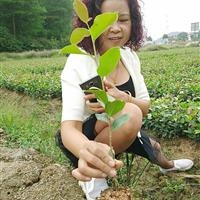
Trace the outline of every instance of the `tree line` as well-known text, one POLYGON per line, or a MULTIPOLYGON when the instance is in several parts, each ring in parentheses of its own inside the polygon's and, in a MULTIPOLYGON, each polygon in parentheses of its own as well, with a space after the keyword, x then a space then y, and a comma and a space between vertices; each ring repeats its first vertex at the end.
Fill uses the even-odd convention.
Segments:
POLYGON ((59 48, 67 44, 71 30, 72 8, 72 0, 0 0, 0 51, 14 51, 37 50, 59 48))

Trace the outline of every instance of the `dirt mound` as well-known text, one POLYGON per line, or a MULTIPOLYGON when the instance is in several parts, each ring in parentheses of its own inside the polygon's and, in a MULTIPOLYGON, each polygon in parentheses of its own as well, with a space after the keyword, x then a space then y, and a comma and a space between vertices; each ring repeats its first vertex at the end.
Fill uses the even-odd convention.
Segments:
POLYGON ((0 147, 0 176, 1 184, 0 188, 1 192, 0 197, 1 200, 83 200, 84 196, 76 181, 70 174, 70 170, 65 166, 53 163, 51 159, 45 156, 40 154, 33 149, 12 149, 5 147, 0 147))

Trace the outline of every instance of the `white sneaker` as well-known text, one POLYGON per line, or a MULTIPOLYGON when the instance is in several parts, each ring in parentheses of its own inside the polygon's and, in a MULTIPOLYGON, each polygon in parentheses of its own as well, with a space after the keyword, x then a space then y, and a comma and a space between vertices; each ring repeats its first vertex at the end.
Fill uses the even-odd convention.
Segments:
POLYGON ((108 188, 108 186, 107 182, 105 178, 92 178, 91 181, 86 182, 80 181, 79 182, 79 187, 80 185, 82 189, 86 196, 87 200, 94 200, 98 197, 100 197, 101 192, 108 188))
POLYGON ((181 159, 177 160, 173 160, 174 166, 173 168, 165 169, 160 167, 160 169, 161 173, 166 174, 167 172, 174 171, 185 171, 190 169, 190 167, 191 169, 193 165, 193 161, 189 159, 181 159))

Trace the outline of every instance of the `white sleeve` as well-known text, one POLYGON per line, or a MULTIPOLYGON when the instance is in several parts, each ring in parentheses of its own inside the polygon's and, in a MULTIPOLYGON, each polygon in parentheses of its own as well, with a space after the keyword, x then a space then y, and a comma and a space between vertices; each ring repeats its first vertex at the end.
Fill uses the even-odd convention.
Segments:
POLYGON ((143 75, 141 73, 141 68, 140 61, 137 55, 134 51, 131 51, 133 56, 134 56, 134 58, 136 62, 136 70, 135 70, 137 81, 138 88, 136 92, 136 98, 146 100, 150 100, 149 94, 145 83, 143 75))
POLYGON ((62 121, 68 120, 72 120, 83 121, 84 110, 85 104, 84 98, 84 94, 79 85, 80 81, 80 80, 79 76, 77 72, 73 67, 73 65, 78 62, 74 62, 74 56, 69 56, 66 63, 61 75, 62 97, 62 121))

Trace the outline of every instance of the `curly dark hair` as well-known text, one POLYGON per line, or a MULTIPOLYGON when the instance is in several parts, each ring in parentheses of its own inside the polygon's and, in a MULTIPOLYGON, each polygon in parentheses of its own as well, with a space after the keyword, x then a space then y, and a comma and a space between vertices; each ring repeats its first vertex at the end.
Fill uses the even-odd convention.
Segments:
MULTIPOLYGON (((138 2, 138 0, 128 0, 129 7, 130 11, 132 28, 131 32, 131 36, 129 40, 124 46, 127 46, 136 51, 137 50, 142 46, 143 40, 143 32, 142 19, 140 6, 138 2)), ((90 15, 88 16, 92 18, 89 23, 90 27, 93 23, 94 19, 97 15, 101 14, 101 10, 100 10, 102 3, 106 0, 82 0, 82 1, 86 6, 90 15)), ((94 53, 92 45, 91 37, 89 37, 82 39, 84 40, 77 45, 82 48, 86 51, 92 54, 94 53)), ((73 20, 73 28, 82 27, 87 28, 86 24, 81 21, 76 15, 74 15, 73 20)), ((98 48, 98 40, 97 38, 96 44, 97 50, 98 48)))

